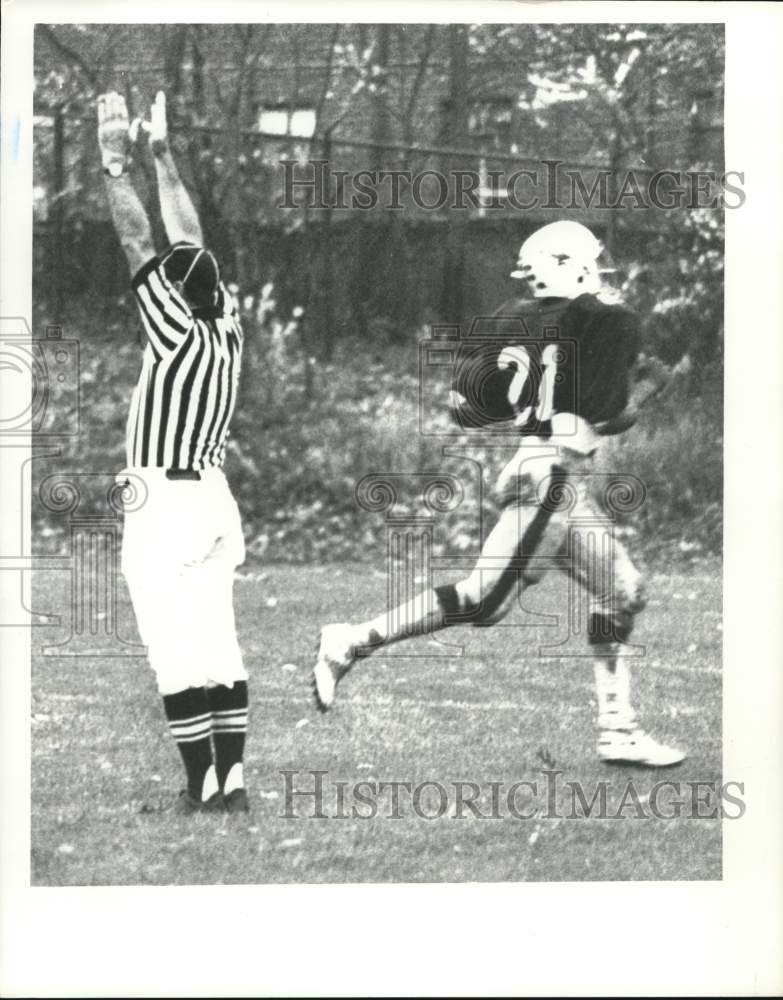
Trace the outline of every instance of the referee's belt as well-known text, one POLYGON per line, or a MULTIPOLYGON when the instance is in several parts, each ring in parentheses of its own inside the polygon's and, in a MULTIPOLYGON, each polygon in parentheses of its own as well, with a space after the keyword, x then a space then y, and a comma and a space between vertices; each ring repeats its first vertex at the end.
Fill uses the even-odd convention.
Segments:
POLYGON ((180 480, 201 481, 202 477, 200 472, 197 470, 170 468, 165 470, 165 475, 168 480, 180 480))

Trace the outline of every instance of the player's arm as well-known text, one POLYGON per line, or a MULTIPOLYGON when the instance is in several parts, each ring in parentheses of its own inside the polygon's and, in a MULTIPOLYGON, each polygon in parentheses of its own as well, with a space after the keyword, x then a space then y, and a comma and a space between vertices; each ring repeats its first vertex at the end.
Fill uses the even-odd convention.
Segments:
POLYGON ((154 256, 155 252, 149 220, 142 204, 125 169, 125 164, 128 145, 128 114, 125 99, 114 91, 98 97, 98 138, 105 178, 107 195, 114 226, 133 275, 154 256))
POLYGON ((635 313, 623 308, 610 307, 603 310, 596 318, 592 335, 596 340, 596 351, 592 354, 591 387, 588 395, 589 417, 593 432, 599 435, 616 435, 636 424, 640 404, 647 398, 647 389, 638 385, 633 376, 637 369, 641 337, 640 323, 635 313))
POLYGON ((149 129, 150 146, 153 153, 158 184, 162 218, 169 242, 173 244, 183 241, 203 245, 203 235, 199 217, 191 198, 179 175, 168 141, 165 94, 160 90, 151 108, 151 119, 149 129))
POLYGON ((593 430, 602 435, 613 435, 621 433, 634 425, 638 421, 642 408, 652 400, 664 396, 676 385, 679 380, 690 372, 692 365, 689 354, 685 354, 675 366, 670 367, 658 359, 640 355, 634 371, 628 398, 628 402, 624 409, 611 418, 596 425, 593 430))

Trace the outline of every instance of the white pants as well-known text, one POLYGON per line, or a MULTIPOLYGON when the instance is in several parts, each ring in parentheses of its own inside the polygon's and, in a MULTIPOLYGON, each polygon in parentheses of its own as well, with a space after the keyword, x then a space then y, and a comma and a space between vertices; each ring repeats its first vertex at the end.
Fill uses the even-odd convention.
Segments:
POLYGON ((499 519, 484 543, 477 565, 471 575, 456 585, 464 604, 475 609, 478 622, 484 625, 498 621, 509 611, 519 585, 522 589, 538 582, 550 564, 556 564, 590 594, 589 613, 606 622, 605 633, 619 636, 629 634, 635 616, 645 605, 644 581, 616 533, 613 518, 591 494, 590 485, 595 476, 590 456, 561 457, 543 441, 540 452, 523 445, 501 473, 494 490, 503 508, 499 519), (552 486, 557 502, 542 503, 554 461, 560 468, 559 486, 552 486))
POLYGON ((145 644, 162 695, 172 694, 190 687, 219 684, 233 686, 234 681, 247 679, 236 635, 233 605, 233 570, 244 560, 245 552, 239 512, 224 475, 218 468, 201 471, 201 480, 169 480, 161 468, 129 468, 116 478, 121 483, 128 479, 131 485, 127 492, 121 567, 128 585, 142 640, 145 644))

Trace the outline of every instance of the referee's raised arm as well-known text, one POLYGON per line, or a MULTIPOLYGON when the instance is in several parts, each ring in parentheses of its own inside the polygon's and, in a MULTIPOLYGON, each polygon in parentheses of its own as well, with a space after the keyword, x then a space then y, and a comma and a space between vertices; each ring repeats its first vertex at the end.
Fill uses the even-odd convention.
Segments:
POLYGON ((173 157, 169 148, 168 137, 165 94, 159 90, 151 107, 150 114, 149 140, 154 159, 158 184, 161 213, 168 240, 172 245, 181 242, 203 246, 203 235, 198 215, 188 192, 181 180, 173 157))
POLYGON ((98 122, 98 139, 112 220, 133 276, 155 255, 155 250, 149 220, 142 204, 125 169, 129 141, 128 130, 129 126, 128 113, 125 98, 115 92, 110 92, 99 97, 97 102, 98 122))

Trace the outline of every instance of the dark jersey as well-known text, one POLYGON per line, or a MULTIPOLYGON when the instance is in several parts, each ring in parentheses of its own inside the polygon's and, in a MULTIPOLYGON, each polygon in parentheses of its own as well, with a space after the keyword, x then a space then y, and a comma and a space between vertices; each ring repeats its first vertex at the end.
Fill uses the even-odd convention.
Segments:
POLYGON ((517 299, 508 301, 492 316, 476 321, 458 351, 453 387, 464 401, 455 410, 455 418, 462 427, 477 428, 513 420, 522 434, 549 435, 552 415, 569 412, 593 424, 615 416, 627 406, 630 374, 639 350, 639 324, 636 315, 624 307, 604 304, 588 293, 575 299, 517 299))

